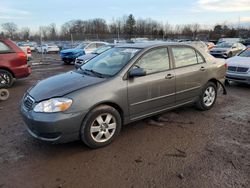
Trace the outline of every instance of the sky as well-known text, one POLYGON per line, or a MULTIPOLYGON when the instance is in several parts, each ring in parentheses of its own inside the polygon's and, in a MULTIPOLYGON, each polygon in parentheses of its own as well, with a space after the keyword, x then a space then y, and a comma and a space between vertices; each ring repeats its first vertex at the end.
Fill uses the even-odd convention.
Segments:
POLYGON ((212 26, 223 23, 232 24, 246 24, 250 26, 250 0, 170 0, 91 0, 0 0, 0 24, 7 22, 13 22, 17 24, 19 28, 28 27, 35 30, 40 26, 44 26, 54 22, 58 27, 69 20, 78 19, 104 18, 109 23, 114 19, 119 18, 125 15, 133 14, 137 18, 150 18, 163 23, 178 24, 187 24, 198 23, 205 26, 212 26))

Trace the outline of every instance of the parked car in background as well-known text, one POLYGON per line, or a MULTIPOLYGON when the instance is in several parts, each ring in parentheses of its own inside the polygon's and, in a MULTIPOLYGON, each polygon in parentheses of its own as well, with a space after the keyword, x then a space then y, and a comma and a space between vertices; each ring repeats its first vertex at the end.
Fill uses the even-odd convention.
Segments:
POLYGON ((60 50, 58 46, 53 44, 42 44, 44 45, 40 45, 36 47, 36 51, 39 53, 58 53, 60 50))
POLYGON ((37 44, 34 42, 17 42, 17 45, 20 47, 24 46, 28 46, 29 47, 31 51, 35 51, 37 44))
POLYGON ((29 76, 31 72, 31 69, 27 62, 27 57, 24 51, 19 48, 15 43, 7 39, 1 39, 0 37, 0 88, 5 87, 11 87, 15 79, 23 78, 29 76))
POLYGON ((75 63, 75 68, 77 69, 79 68, 88 61, 93 58, 110 49, 114 47, 116 45, 112 44, 107 44, 109 45, 105 45, 96 49, 96 50, 88 54, 86 54, 76 58, 75 63))
POLYGON ((227 59, 227 63, 228 67, 226 75, 226 83, 230 83, 227 81, 233 81, 237 82, 250 84, 250 47, 238 54, 238 55, 231 58, 227 59))
POLYGON ((106 45, 109 43, 98 41, 96 42, 84 42, 80 44, 76 47, 71 49, 62 50, 60 53, 61 58, 64 62, 66 64, 70 64, 71 62, 75 62, 75 59, 80 56, 91 53, 92 52, 98 48, 104 45, 106 45))
POLYGON ((215 47, 210 50, 210 54, 216 57, 229 58, 235 55, 240 52, 246 48, 243 44, 239 43, 231 43, 223 42, 225 43, 220 43, 215 46, 215 47))
POLYGON ((224 82, 226 70, 225 59, 217 59, 202 50, 198 50, 192 46, 178 43, 174 44, 166 43, 155 44, 151 43, 140 43, 138 44, 127 44, 115 47, 108 50, 87 62, 80 69, 62 74, 40 81, 25 94, 21 103, 21 112, 26 123, 30 134, 34 137, 41 140, 53 142, 67 142, 80 139, 88 146, 92 148, 97 148, 105 146, 111 143, 118 135, 121 129, 122 125, 162 113, 168 110, 189 104, 195 104, 200 110, 208 110, 212 108, 215 103, 217 96, 217 92, 219 85, 218 81, 224 82))
POLYGON ((240 38, 220 38, 216 44, 225 43, 241 43, 242 39, 240 38))
POLYGON ((208 50, 212 50, 210 49, 214 48, 215 44, 212 42, 205 42, 205 43, 207 46, 208 50))
POLYGON ((242 43, 242 44, 246 46, 250 46, 250 38, 246 39, 244 39, 242 43))

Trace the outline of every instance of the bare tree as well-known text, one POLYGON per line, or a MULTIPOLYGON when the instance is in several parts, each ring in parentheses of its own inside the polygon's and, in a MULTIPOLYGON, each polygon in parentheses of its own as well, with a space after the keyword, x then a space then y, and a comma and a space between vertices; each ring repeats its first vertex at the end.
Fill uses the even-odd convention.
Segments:
POLYGON ((11 38, 12 39, 14 39, 14 36, 17 30, 18 29, 16 24, 12 22, 6 22, 8 23, 4 23, 1 25, 3 30, 6 32, 7 36, 11 38))
POLYGON ((23 27, 19 33, 19 35, 20 39, 27 40, 29 40, 30 36, 30 29, 28 27, 24 27, 24 29, 23 27))

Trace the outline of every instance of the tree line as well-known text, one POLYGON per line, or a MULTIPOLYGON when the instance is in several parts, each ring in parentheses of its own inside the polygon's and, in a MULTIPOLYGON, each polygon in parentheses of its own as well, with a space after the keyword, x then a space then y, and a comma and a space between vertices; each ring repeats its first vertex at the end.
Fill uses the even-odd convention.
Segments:
POLYGON ((99 18, 84 20, 71 20, 65 23, 58 29, 54 23, 52 23, 46 26, 40 26, 35 33, 31 32, 30 28, 26 27, 19 29, 15 23, 9 22, 1 24, 0 36, 10 38, 13 40, 34 40, 38 41, 42 38, 44 40, 89 40, 93 39, 96 40, 119 39, 143 38, 158 39, 189 39, 212 40, 217 40, 222 37, 233 37, 250 38, 250 28, 239 28, 231 27, 225 24, 221 25, 216 25, 211 29, 204 29, 200 24, 196 23, 192 24, 172 25, 167 22, 163 23, 149 18, 144 19, 140 18, 136 19, 132 14, 122 17, 118 19, 114 19, 108 24, 105 19, 99 18))

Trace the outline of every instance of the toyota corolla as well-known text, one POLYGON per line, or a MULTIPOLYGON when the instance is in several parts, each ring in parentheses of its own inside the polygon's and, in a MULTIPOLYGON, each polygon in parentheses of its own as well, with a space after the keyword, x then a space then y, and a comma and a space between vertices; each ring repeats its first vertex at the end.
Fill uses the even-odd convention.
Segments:
POLYGON ((105 146, 113 141, 118 135, 123 125, 152 116, 157 115, 169 110, 188 104, 195 104, 200 110, 208 110, 212 108, 216 101, 218 87, 220 82, 224 82, 226 70, 225 60, 221 59, 216 59, 206 52, 198 50, 191 46, 183 44, 165 43, 151 44, 153 43, 142 43, 138 44, 129 44, 115 47, 92 59, 78 69, 73 71, 54 76, 39 82, 26 92, 21 103, 21 112, 27 125, 28 132, 34 137, 41 140, 59 143, 73 141, 79 139, 83 141, 86 145, 92 148, 96 148, 105 146))

